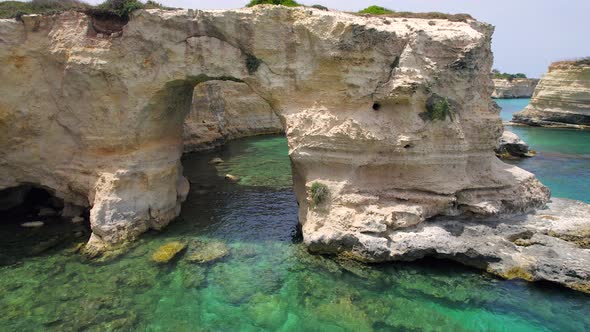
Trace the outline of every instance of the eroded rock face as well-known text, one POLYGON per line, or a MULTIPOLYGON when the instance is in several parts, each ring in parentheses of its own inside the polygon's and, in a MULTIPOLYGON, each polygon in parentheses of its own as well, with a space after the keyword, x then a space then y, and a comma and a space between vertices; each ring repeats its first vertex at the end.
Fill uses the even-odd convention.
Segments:
POLYGON ((368 236, 387 243, 398 230, 417 225, 436 215, 480 214, 485 215, 523 211, 544 205, 550 193, 531 174, 500 162, 492 152, 503 129, 499 115, 491 100, 491 26, 482 22, 361 17, 338 12, 275 6, 258 6, 253 8, 227 11, 136 11, 121 32, 108 37, 93 33, 88 16, 74 11, 51 17, 25 16, 23 22, 0 20, 0 76, 11 79, 0 80, 0 189, 30 183, 49 188, 67 203, 92 208, 90 215, 93 234, 87 248, 98 250, 128 241, 150 228, 162 228, 177 215, 189 189, 179 161, 183 150, 183 126, 187 114, 201 121, 194 131, 202 130, 202 121, 212 125, 212 140, 258 130, 258 115, 264 115, 264 122, 276 129, 270 110, 279 115, 287 136, 304 238, 309 246, 332 252, 350 249, 330 239, 339 235, 363 246, 368 236), (326 185, 328 194, 319 206, 310 204, 310 187, 315 181, 326 185), (229 108, 215 104, 220 99, 228 103, 229 108), (228 99, 238 91, 247 92, 228 99), (217 122, 210 119, 223 113, 217 122))
POLYGON ((557 127, 590 128, 590 60, 572 61, 558 62, 551 65, 548 72, 542 78, 535 91, 530 103, 524 110, 513 115, 513 122, 536 126, 557 127))
MULTIPOLYGON (((450 259, 479 268, 508 279, 518 278, 530 281, 545 280, 555 282, 574 289, 590 293, 590 223, 587 217, 590 212, 590 205, 575 201, 554 198, 547 209, 540 210, 533 214, 521 215, 504 218, 489 218, 482 220, 467 218, 437 218, 413 227, 405 228, 391 234, 388 241, 382 241, 369 234, 364 235, 366 239, 357 243, 356 253, 363 259, 370 261, 388 261, 393 260, 410 261, 429 256, 450 259)), ((347 246, 350 239, 342 238, 342 243, 347 246)))
POLYGON ((492 98, 506 99, 517 98, 530 98, 533 94, 535 88, 539 82, 539 79, 517 78, 511 80, 505 79, 493 79, 493 83, 494 87, 492 95, 492 98))
POLYGON ((211 148, 223 144, 226 140, 257 135, 279 133, 283 131, 283 127, 278 116, 274 112, 269 103, 251 89, 246 83, 227 80, 214 80, 198 84, 194 89, 191 109, 184 123, 184 152, 191 152, 211 148))

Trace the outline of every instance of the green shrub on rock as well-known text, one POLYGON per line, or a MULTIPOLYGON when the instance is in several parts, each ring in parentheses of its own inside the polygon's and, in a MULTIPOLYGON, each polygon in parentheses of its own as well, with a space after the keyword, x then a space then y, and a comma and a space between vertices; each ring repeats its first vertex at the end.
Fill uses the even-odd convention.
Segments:
POLYGON ((323 184, 318 182, 314 182, 311 186, 311 197, 313 202, 315 206, 317 206, 324 202, 327 198, 329 194, 329 190, 327 186, 323 184))
POLYGON ((311 7, 317 9, 326 11, 330 10, 326 7, 321 5, 315 4, 316 5, 312 5, 311 7))
POLYGON ((144 4, 137 0, 107 0, 101 4, 97 8, 98 10, 102 10, 120 17, 127 17, 135 10, 144 8, 144 4))
POLYGON ((252 7, 258 5, 266 4, 277 5, 281 5, 289 7, 296 7, 301 6, 300 4, 293 0, 251 0, 247 5, 247 7, 252 7))
POLYGON ((259 59, 255 56, 251 54, 247 54, 246 57, 246 66, 249 74, 252 75, 257 71, 259 67, 262 63, 262 60, 259 59))
POLYGON ((382 15, 395 13, 391 10, 386 8, 374 5, 372 5, 358 12, 360 14, 361 14, 382 15))
POLYGON ((495 79, 505 79, 511 81, 516 78, 527 78, 526 74, 522 73, 511 74, 509 73, 502 73, 498 70, 497 69, 493 69, 492 72, 495 79))
POLYGON ((448 98, 442 97, 436 94, 430 96, 426 102, 426 112, 421 115, 424 120, 438 121, 444 121, 447 117, 453 118, 451 103, 449 102, 448 98))

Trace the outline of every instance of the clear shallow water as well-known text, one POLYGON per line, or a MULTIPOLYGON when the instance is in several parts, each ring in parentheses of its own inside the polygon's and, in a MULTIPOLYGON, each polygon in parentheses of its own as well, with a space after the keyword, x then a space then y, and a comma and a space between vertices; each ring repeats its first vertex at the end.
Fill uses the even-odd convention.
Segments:
MULTIPOLYGON (((509 162, 534 173, 546 185, 551 189, 553 196, 575 199, 590 203, 590 131, 586 130, 558 129, 550 128, 515 126, 507 126, 508 130, 512 131, 529 144, 530 148, 538 153, 535 157, 509 162)), ((528 104, 529 99, 499 99, 495 101, 503 108, 501 115, 504 120, 510 120, 513 113, 522 109, 528 104)))
MULTIPOLYGON (((38 330, 71 331, 85 330, 160 331, 547 331, 585 331, 590 327, 590 296, 551 285, 499 280, 484 273, 444 261, 425 261, 415 264, 392 264, 368 266, 308 254, 300 242, 297 232, 297 205, 291 188, 290 169, 285 138, 272 136, 251 138, 230 143, 226 148, 213 153, 188 155, 183 160, 185 173, 192 183, 191 191, 180 218, 161 233, 148 234, 127 254, 109 263, 89 264, 68 250, 76 241, 53 249, 38 257, 19 258, 20 263, 0 268, 0 331, 31 331, 38 330), (220 261, 203 265, 189 263, 180 258, 164 267, 150 262, 150 255, 161 245, 172 240, 197 238, 224 241, 231 249, 230 255, 220 261), (228 173, 242 177, 238 185, 225 181, 222 176, 228 173), (218 166, 209 165, 207 161, 219 156, 227 162, 218 166)), ((11 232, 0 232, 0 244, 10 242, 11 232)), ((9 221, 0 224, 5 231, 9 221)))

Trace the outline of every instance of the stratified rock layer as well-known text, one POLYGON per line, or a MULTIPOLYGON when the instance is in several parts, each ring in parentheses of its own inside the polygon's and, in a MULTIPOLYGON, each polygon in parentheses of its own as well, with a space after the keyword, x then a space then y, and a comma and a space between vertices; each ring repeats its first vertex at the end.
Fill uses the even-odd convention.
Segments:
POLYGON ((590 128, 590 60, 558 62, 551 65, 548 72, 542 78, 535 91, 530 103, 524 110, 513 115, 513 122, 536 126, 559 127, 590 128))
POLYGON ((529 98, 533 95, 535 88, 539 82, 539 79, 515 78, 511 80, 505 79, 493 79, 494 91, 493 89, 492 98, 506 99, 515 98, 529 98))
MULTIPOLYGON (((101 250, 132 239, 149 228, 162 228, 178 214, 189 185, 182 175, 183 127, 187 114, 191 113, 187 126, 211 125, 211 140, 260 127, 242 122, 262 114, 275 127, 270 111, 279 115, 287 136, 305 243, 316 248, 322 235, 347 234, 362 243, 368 234, 376 234, 387 243, 397 230, 415 226, 432 216, 471 214, 490 215, 528 210, 544 205, 550 194, 530 173, 500 162, 493 153, 503 125, 491 100, 491 26, 481 22, 367 17, 321 10, 275 6, 260 6, 228 11, 157 10, 135 11, 120 33, 96 32, 97 23, 82 13, 70 12, 55 16, 25 16, 22 21, 0 20, 0 95, 0 189, 29 183, 46 188, 68 204, 89 207, 93 234, 86 249, 101 250), (311 204, 310 188, 315 181, 327 188, 320 204, 311 204), (235 108, 216 105, 218 100, 234 100, 235 108), (247 91, 242 98, 221 98, 237 91, 247 91)), ((337 253, 341 248, 336 242, 324 242, 324 248, 337 253)), ((206 139, 195 145, 208 144, 206 139)))

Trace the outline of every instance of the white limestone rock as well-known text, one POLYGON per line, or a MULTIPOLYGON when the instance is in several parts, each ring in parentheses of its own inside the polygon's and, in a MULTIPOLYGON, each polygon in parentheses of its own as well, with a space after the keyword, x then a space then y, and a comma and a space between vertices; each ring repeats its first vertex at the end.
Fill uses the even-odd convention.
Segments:
POLYGON ((539 79, 519 78, 515 78, 510 80, 506 79, 493 79, 493 83, 494 89, 492 93, 492 98, 506 99, 517 98, 530 98, 533 94, 535 88, 539 82, 539 79))
POLYGON ((590 57, 584 60, 556 62, 550 65, 549 70, 542 78, 535 90, 530 103, 524 110, 513 115, 513 122, 536 126, 590 129, 590 57))
POLYGON ((95 253, 129 241, 151 228, 160 229, 176 217, 189 189, 179 161, 186 141, 196 149, 223 139, 258 133, 261 128, 277 128, 276 113, 287 136, 304 239, 311 246, 324 234, 393 233, 400 229, 417 226, 433 216, 472 213, 492 214, 532 209, 544 205, 549 193, 531 174, 500 163, 493 151, 502 132, 502 122, 491 102, 492 26, 481 22, 415 19, 387 20, 332 11, 276 6, 258 6, 229 11, 137 10, 117 38, 97 38, 85 13, 69 12, 52 16, 23 16, 24 23, 0 19, 0 76, 12 78, 0 81, 0 190, 26 183, 46 187, 66 203, 90 208, 92 235, 86 249, 95 253), (326 184, 331 196, 319 207, 310 206, 309 188, 315 180, 326 184), (212 130, 203 134, 203 120, 212 130))

